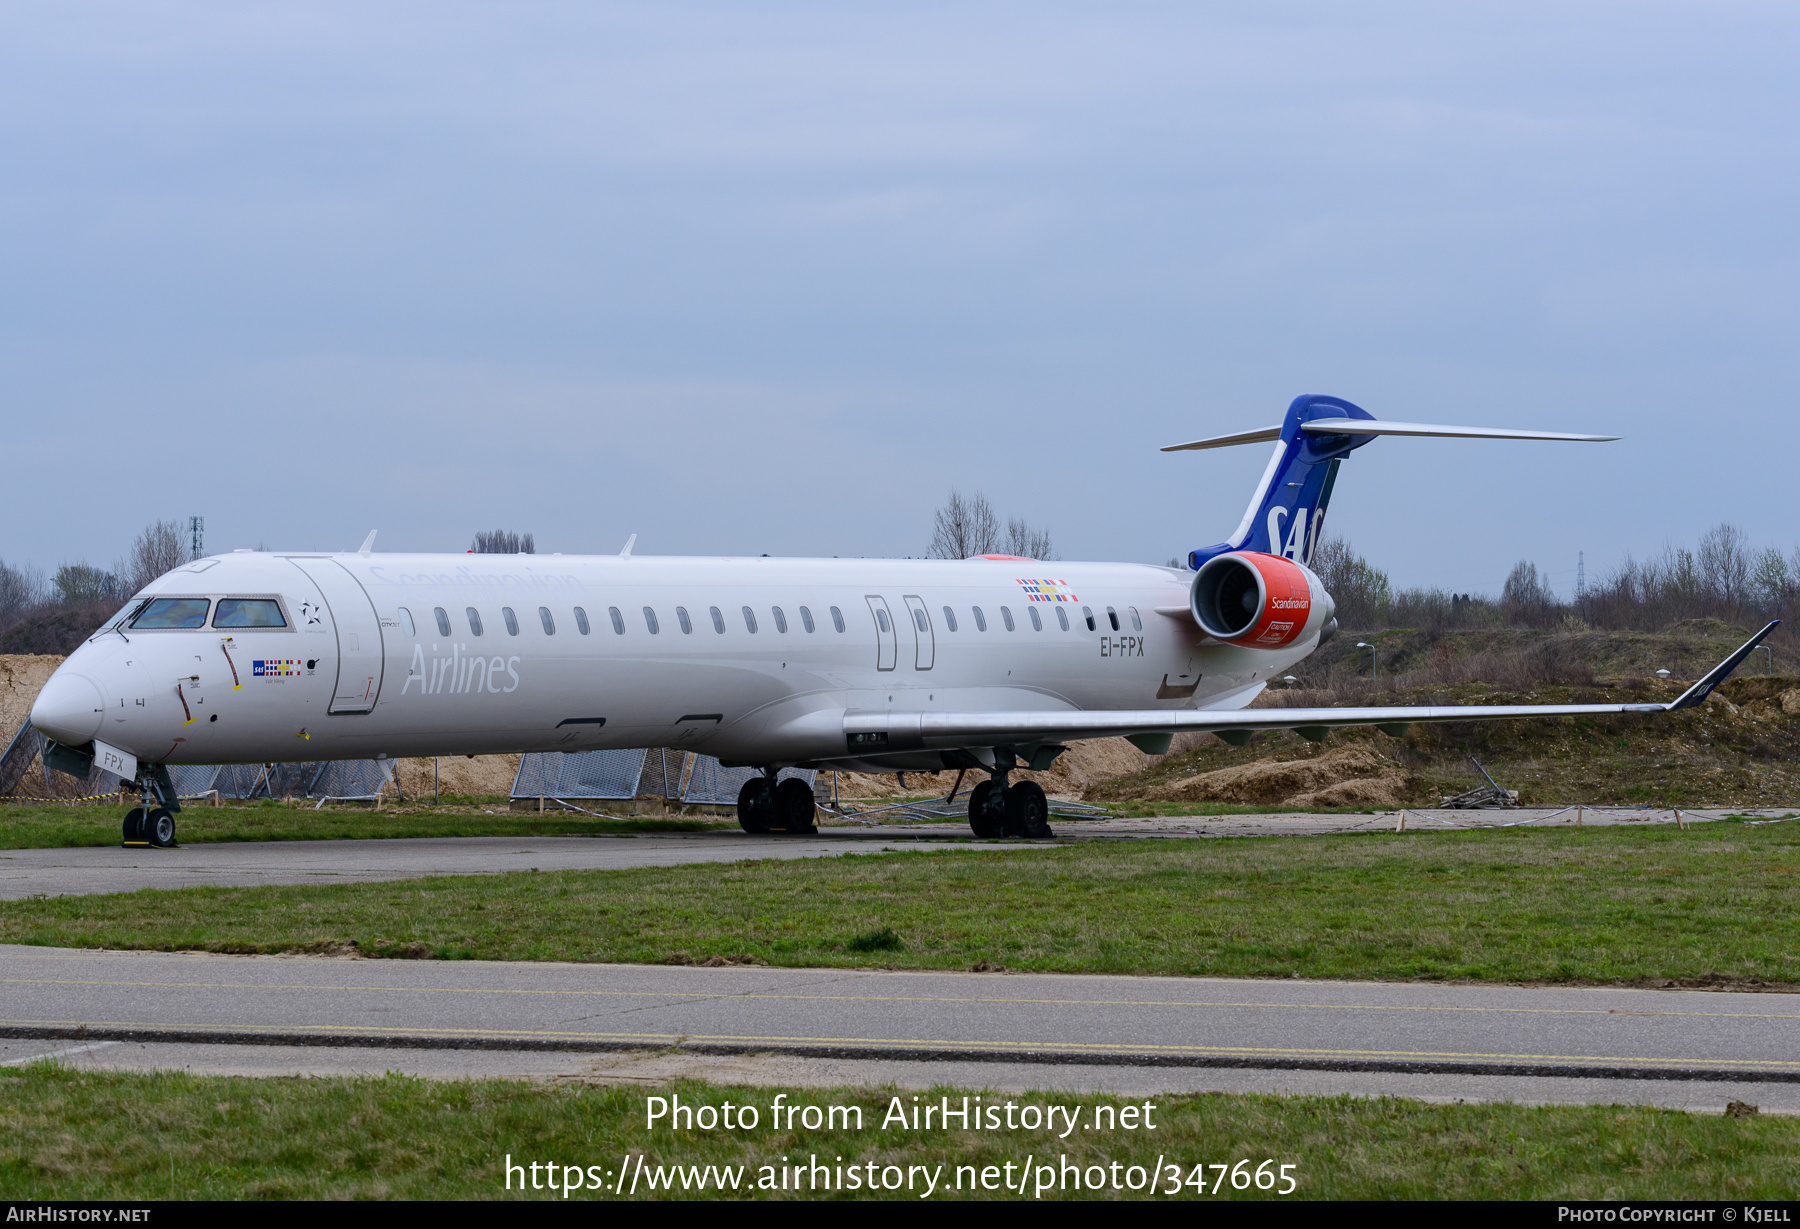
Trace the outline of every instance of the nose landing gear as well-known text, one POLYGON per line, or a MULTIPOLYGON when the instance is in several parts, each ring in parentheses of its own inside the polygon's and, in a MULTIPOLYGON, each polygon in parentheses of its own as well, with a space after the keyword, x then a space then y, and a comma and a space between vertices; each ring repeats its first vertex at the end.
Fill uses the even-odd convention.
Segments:
POLYGON ((180 811, 180 804, 166 766, 159 764, 141 766, 138 785, 142 793, 142 805, 128 811, 123 822, 123 845, 127 847, 171 848, 177 846, 174 813, 180 811))
POLYGON ((741 789, 738 800, 739 825, 748 833, 757 834, 779 831, 797 835, 816 833, 814 796, 811 787, 798 777, 776 783, 776 769, 766 769, 763 776, 748 780, 741 789))

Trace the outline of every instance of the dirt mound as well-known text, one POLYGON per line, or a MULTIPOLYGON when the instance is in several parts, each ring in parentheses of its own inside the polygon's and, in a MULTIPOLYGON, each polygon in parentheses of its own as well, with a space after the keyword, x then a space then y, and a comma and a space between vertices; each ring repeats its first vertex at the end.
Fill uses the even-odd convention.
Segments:
MULTIPOLYGON (((1122 738, 1082 741, 1071 744, 1049 771, 1014 773, 1012 780, 1034 780, 1051 796, 1079 799, 1087 789, 1102 782, 1141 771, 1156 761, 1122 738)), ((930 773, 906 772, 904 789, 894 774, 839 773, 838 785, 839 797, 862 799, 947 794, 956 778, 955 771, 930 773)), ((963 777, 963 795, 986 775, 972 771, 963 777)))
POLYGON ((57 655, 20 654, 16 655, 0 655, 0 737, 9 741, 18 728, 28 719, 30 710, 39 692, 54 670, 65 658, 57 655))
POLYGON ((1283 761, 1265 759, 1178 779, 1144 792, 1148 801, 1202 801, 1306 807, 1359 807, 1396 805, 1407 784, 1407 773, 1397 763, 1361 746, 1344 746, 1304 759, 1283 761))
MULTIPOLYGON (((439 788, 443 796, 490 798, 509 796, 521 757, 515 753, 506 755, 448 756, 438 758, 439 788)), ((433 793, 433 759, 428 756, 396 760, 396 776, 407 798, 430 800, 433 793)))

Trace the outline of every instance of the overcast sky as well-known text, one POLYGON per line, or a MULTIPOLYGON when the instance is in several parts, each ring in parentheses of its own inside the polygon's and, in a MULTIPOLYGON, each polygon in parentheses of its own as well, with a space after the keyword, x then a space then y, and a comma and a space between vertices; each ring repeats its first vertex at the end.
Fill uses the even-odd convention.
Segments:
POLYGON ((1623 434, 1608 446, 1377 440, 1346 463, 1328 524, 1402 583, 1495 591, 1516 559, 1534 559, 1566 594, 1582 549, 1591 574, 1731 519, 1762 545, 1795 545, 1798 8, 1784 4, 648 4, 10 3, 0 12, 0 384, 8 445, 0 558, 39 566, 116 557, 149 519, 206 516, 208 548, 352 549, 374 527, 382 550, 464 550, 477 528, 532 530, 542 550, 614 552, 635 532, 640 553, 923 554, 934 507, 954 485, 1049 529, 1063 558, 1163 561, 1235 528, 1267 448, 1161 455, 1159 445, 1274 423, 1297 393, 1344 395, 1380 417, 1623 434))

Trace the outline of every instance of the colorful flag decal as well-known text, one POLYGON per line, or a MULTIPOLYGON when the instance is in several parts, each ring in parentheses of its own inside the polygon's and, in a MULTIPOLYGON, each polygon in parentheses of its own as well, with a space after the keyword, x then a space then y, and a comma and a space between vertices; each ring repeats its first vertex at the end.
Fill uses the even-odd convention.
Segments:
POLYGON ((1057 602, 1075 602, 1079 600, 1073 593, 1068 591, 1068 584, 1067 580, 1031 579, 1015 578, 1030 601, 1057 602))
POLYGON ((253 677, 284 677, 297 676, 301 674, 302 661, 298 659, 266 659, 262 660, 253 660, 253 677))

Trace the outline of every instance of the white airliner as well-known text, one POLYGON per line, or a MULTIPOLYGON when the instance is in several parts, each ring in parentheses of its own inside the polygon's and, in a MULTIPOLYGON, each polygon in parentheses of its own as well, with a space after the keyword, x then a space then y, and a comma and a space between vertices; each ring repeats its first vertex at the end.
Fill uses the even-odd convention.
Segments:
POLYGON ((802 781, 775 782, 780 767, 798 765, 886 772, 967 768, 990 774, 970 794, 970 824, 977 835, 1048 835, 1046 796, 1034 782, 1007 783, 1014 768, 1046 769, 1070 741, 1123 735, 1148 753, 1164 751, 1176 731, 1212 731, 1240 745, 1259 730, 1287 728, 1319 740, 1331 726, 1372 723, 1396 735, 1410 722, 1668 711, 1699 703, 1775 627, 1771 624, 1672 704, 1246 709, 1265 686, 1336 632, 1332 599, 1308 566, 1342 458, 1381 434, 1598 441, 1612 437, 1384 422, 1340 398, 1297 398, 1282 426, 1175 446, 1167 451, 1276 440, 1275 452, 1237 532, 1225 543, 1190 554, 1190 568, 986 557, 946 561, 533 555, 411 555, 358 553, 236 552, 186 563, 150 584, 57 670, 36 701, 30 722, 47 737, 46 763, 84 777, 95 763, 124 777, 144 798, 125 820, 127 842, 170 846, 178 804, 166 765, 664 747, 700 752, 764 770, 743 787, 738 816, 748 832, 813 830, 813 795, 802 781))

